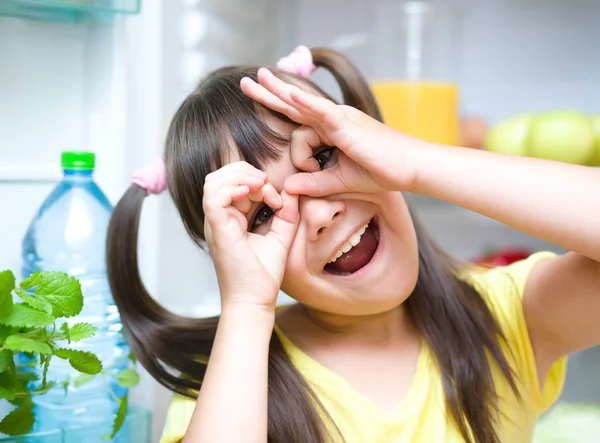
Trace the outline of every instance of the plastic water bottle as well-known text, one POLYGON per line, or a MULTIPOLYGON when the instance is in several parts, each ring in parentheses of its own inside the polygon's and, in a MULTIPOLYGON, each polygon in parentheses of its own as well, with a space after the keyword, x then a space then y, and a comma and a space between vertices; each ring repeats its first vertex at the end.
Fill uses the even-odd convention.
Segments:
MULTIPOLYGON (((93 180, 95 154, 87 152, 62 152, 63 179, 49 195, 32 221, 23 241, 23 279, 36 270, 66 272, 80 281, 85 303, 79 316, 67 319, 71 325, 78 322, 88 322, 99 328, 93 338, 66 346, 96 354, 103 363, 104 369, 116 374, 128 366, 129 349, 123 336, 118 311, 111 295, 107 277, 105 259, 106 236, 112 208, 106 197, 93 180)), ((110 434, 118 405, 115 397, 122 397, 127 391, 118 385, 116 378, 99 374, 90 382, 76 388, 70 382, 67 394, 60 382, 67 379, 72 381, 80 375, 65 359, 53 358, 47 375, 48 379, 59 383, 45 395, 34 395, 36 424, 34 430, 39 431, 58 429, 70 430, 78 429, 79 440, 88 443, 107 442, 100 437, 110 434)), ((127 437, 120 433, 121 437, 113 441, 125 442, 127 437)))

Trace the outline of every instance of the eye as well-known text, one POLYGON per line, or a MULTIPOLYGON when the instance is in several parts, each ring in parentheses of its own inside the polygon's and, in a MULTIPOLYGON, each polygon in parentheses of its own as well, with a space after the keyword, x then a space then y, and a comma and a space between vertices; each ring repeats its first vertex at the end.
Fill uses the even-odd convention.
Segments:
POLYGON ((254 231, 267 222, 271 219, 275 212, 275 210, 266 205, 261 205, 255 213, 250 223, 250 231, 254 231))
POLYGON ((330 166, 331 161, 332 162, 336 148, 331 147, 329 148, 323 149, 315 153, 313 157, 318 161, 321 170, 323 170, 330 166))

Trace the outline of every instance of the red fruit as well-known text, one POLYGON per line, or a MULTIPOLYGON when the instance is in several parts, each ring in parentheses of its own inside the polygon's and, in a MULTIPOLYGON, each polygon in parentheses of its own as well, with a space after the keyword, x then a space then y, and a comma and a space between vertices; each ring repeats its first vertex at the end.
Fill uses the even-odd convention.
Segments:
POLYGON ((518 261, 528 258, 532 253, 532 252, 524 248, 518 247, 513 248, 507 248, 496 250, 492 250, 473 260, 474 263, 484 266, 494 267, 497 266, 505 266, 518 261))

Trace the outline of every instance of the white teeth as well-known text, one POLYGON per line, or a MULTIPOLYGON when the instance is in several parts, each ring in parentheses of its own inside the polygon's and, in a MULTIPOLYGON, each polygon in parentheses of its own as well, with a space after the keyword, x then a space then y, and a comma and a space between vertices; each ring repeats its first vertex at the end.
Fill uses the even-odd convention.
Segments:
POLYGON ((363 226, 348 239, 341 247, 336 253, 334 257, 327 263, 333 263, 340 257, 345 253, 349 251, 360 242, 361 237, 366 230, 369 224, 368 223, 363 226))

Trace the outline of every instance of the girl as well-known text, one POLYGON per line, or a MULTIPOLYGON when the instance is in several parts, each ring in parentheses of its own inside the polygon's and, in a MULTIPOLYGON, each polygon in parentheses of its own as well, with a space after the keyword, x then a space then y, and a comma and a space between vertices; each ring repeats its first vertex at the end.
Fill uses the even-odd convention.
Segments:
POLYGON ((600 235, 599 172, 585 167, 433 144, 406 136, 382 124, 380 113, 364 78, 343 55, 329 50, 300 48, 271 71, 249 67, 226 67, 213 73, 185 100, 173 119, 167 139, 165 156, 168 187, 192 240, 208 249, 216 267, 222 306, 220 318, 192 319, 173 315, 154 302, 140 280, 137 263, 137 230, 144 196, 161 191, 162 167, 139 174, 116 208, 109 228, 108 253, 110 282, 131 345, 140 362, 157 381, 175 392, 161 442, 299 442, 485 442, 530 442, 535 420, 558 398, 565 375, 565 355, 600 343, 600 235), (477 269, 455 261, 436 248, 411 213, 403 197, 404 190, 446 200, 573 251, 563 256, 543 252, 504 268, 477 269), (337 105, 308 78, 316 66, 331 71, 341 88, 345 105, 337 105), (280 288, 299 302, 276 312, 274 304, 280 288))

